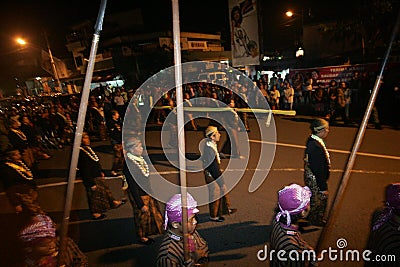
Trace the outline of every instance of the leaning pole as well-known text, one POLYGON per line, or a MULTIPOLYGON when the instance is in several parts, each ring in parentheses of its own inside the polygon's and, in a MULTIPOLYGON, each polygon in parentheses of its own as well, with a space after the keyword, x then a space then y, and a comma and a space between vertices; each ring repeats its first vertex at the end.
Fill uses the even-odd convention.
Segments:
POLYGON ((380 72, 376 79, 376 80, 368 105, 354 143, 352 151, 350 155, 343 175, 337 191, 335 195, 332 207, 328 214, 328 218, 326 226, 322 230, 321 234, 316 247, 316 251, 317 253, 323 249, 323 243, 326 238, 327 234, 331 232, 333 225, 335 219, 336 219, 339 208, 350 177, 351 172, 355 161, 356 155, 361 145, 365 132, 372 110, 375 104, 376 99, 382 82, 383 73, 385 69, 393 44, 398 32, 400 23, 400 11, 399 11, 389 44, 384 58, 380 72))
POLYGON ((101 3, 96 23, 94 28, 94 32, 90 54, 86 72, 84 84, 82 92, 80 105, 77 122, 73 147, 69 172, 69 176, 66 195, 63 218, 60 231, 60 244, 58 262, 58 266, 65 264, 65 260, 67 241, 68 227, 73 196, 76 173, 79 155, 79 150, 81 143, 87 108, 88 99, 90 91, 90 85, 92 79, 99 39, 102 28, 103 21, 107 0, 101 0, 101 3))

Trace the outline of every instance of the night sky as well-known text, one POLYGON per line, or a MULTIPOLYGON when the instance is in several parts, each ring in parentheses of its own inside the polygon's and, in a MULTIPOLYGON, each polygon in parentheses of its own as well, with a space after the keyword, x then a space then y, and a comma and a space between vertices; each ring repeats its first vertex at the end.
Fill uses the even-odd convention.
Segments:
MULTIPOLYGON (((82 0, 54 1, 42 0, 36 1, 28 0, 22 1, 14 0, 16 1, 3 0, 0 4, 0 22, 2 26, 0 46, 0 54, 14 49, 15 44, 14 40, 16 36, 22 36, 39 45, 45 45, 43 30, 47 32, 54 54, 65 49, 65 35, 68 31, 68 27, 75 23, 80 22, 86 19, 96 20, 100 6, 101 0, 82 0)), ((228 1, 204 0, 200 1, 184 0, 180 0, 180 12, 181 30, 197 30, 201 32, 217 32, 223 30, 229 30, 229 21, 227 24, 228 14, 228 1)), ((132 0, 128 1, 114 0, 108 0, 106 10, 105 17, 111 13, 138 7, 142 8, 146 19, 145 24, 152 28, 159 26, 157 30, 172 30, 172 12, 171 1, 144 1, 132 0)))
MULTIPOLYGON (((56 1, 42 0, 3 0, 0 4, 0 22, 2 26, 0 46, 0 54, 12 50, 15 45, 14 38, 18 35, 22 36, 37 44, 45 45, 43 30, 47 32, 53 50, 60 53, 65 52, 64 40, 69 26, 86 19, 96 20, 101 0, 60 0, 56 1)), ((229 19, 228 0, 204 0, 200 1, 188 0, 179 0, 181 31, 194 31, 210 33, 221 32, 229 32, 229 19)), ((289 8, 298 10, 302 7, 312 7, 313 15, 328 17, 333 17, 352 10, 351 4, 357 1, 348 1, 346 5, 344 0, 325 0, 322 6, 321 1, 309 0, 274 1, 262 0, 262 12, 265 18, 263 28, 265 34, 278 37, 271 39, 270 47, 276 42, 281 43, 279 33, 283 30, 281 26, 283 20, 285 20, 284 13, 289 8)), ((172 30, 172 14, 171 1, 165 0, 107 0, 106 15, 114 12, 138 7, 142 8, 146 19, 145 24, 158 30, 172 30)))
MULTIPOLYGON (((42 47, 46 47, 43 31, 46 30, 54 56, 61 58, 70 56, 65 46, 65 39, 69 26, 87 19, 96 20, 100 6, 101 0, 60 0, 56 1, 42 0, 1 0, 0 5, 0 56, 14 53, 19 48, 14 41, 17 36, 24 37, 30 42, 42 47)), ((354 12, 355 6, 363 0, 348 1, 340 0, 327 0, 323 1, 311 0, 296 0, 286 1, 258 0, 262 2, 263 26, 264 35, 268 37, 268 42, 263 42, 266 50, 272 51, 288 42, 283 25, 285 18, 284 14, 287 9, 299 10, 303 8, 305 14, 311 14, 313 18, 334 19, 346 14, 354 12)), ((189 0, 180 0, 180 23, 181 31, 190 31, 208 33, 214 33, 221 32, 224 36, 229 36, 229 19, 228 0, 203 0, 199 1, 189 0)), ((105 16, 115 12, 140 7, 144 11, 145 24, 149 29, 158 30, 172 30, 172 5, 170 0, 108 0, 105 16)), ((3 61, 0 57, 0 68, 4 70, 4 66, 3 61)), ((0 75, 0 87, 2 79, 0 75)))

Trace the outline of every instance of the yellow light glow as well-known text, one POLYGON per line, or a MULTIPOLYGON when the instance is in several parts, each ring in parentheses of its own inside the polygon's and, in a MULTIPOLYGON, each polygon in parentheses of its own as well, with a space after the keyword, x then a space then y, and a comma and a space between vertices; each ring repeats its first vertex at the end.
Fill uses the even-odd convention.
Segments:
POLYGON ((18 38, 17 37, 16 42, 21 45, 26 45, 27 43, 24 39, 20 38, 18 38))
POLYGON ((290 11, 288 11, 285 13, 287 17, 292 17, 293 16, 293 12, 289 10, 290 11))

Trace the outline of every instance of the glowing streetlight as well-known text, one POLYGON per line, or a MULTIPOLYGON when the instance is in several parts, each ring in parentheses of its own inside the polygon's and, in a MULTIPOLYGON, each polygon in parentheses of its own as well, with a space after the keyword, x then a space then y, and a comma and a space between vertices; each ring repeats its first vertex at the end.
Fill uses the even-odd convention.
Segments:
POLYGON ((26 45, 27 43, 24 39, 20 38, 18 38, 17 37, 16 42, 21 45, 26 45))
POLYGON ((287 17, 291 17, 295 14, 291 11, 289 10, 285 13, 287 17))
MULTIPOLYGON (((62 85, 60 81, 57 69, 55 63, 54 58, 53 58, 49 43, 46 34, 46 41, 49 55, 51 64, 52 66, 54 78, 55 78, 57 82, 60 89, 59 89, 62 93, 62 85)), ((18 37, 20 38, 16 38, 16 42, 21 45, 23 46, 28 45, 28 42, 22 38, 18 37)))
POLYGON ((302 12, 295 12, 291 10, 287 10, 285 13, 286 17, 290 18, 290 23, 296 21, 296 20, 300 21, 299 25, 298 36, 296 42, 296 46, 298 46, 298 50, 296 52, 296 56, 297 58, 305 56, 304 55, 304 51, 302 47, 301 47, 303 44, 303 38, 304 18, 304 13, 302 8, 301 11, 302 12))

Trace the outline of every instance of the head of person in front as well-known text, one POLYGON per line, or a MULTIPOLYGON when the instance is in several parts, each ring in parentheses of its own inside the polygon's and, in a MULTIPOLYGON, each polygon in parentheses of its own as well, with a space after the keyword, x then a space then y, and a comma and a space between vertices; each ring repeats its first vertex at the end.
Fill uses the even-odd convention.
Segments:
POLYGON ((127 146, 128 150, 127 152, 139 157, 142 156, 143 152, 143 146, 141 140, 138 138, 130 138, 128 143, 127 146))
POLYGON ((208 255, 209 253, 207 242, 200 236, 196 229, 198 221, 196 216, 199 211, 197 208, 197 201, 187 192, 187 221, 183 222, 183 213, 182 198, 181 194, 176 194, 166 203, 165 214, 165 220, 164 225, 166 230, 167 230, 159 249, 157 260, 157 267, 178 266, 207 266, 209 259, 208 255), (185 259, 183 238, 185 234, 183 228, 184 223, 186 223, 187 229, 188 243, 189 259, 185 259))
POLYGON ((212 142, 217 143, 220 141, 221 135, 216 126, 208 126, 205 132, 206 137, 210 139, 212 142))
POLYGON ((400 183, 391 183, 385 187, 384 202, 384 207, 378 207, 373 213, 371 218, 370 231, 367 243, 366 250, 372 251, 368 259, 377 259, 384 256, 391 255, 396 255, 395 264, 393 261, 384 263, 377 265, 375 260, 365 261, 365 267, 380 266, 398 266, 398 256, 400 252, 400 249, 398 245, 400 242, 400 183))
POLYGON ((292 227, 296 228, 297 222, 300 219, 307 217, 310 210, 310 199, 312 194, 309 188, 306 186, 303 187, 297 184, 292 184, 285 187, 278 192, 278 211, 275 219, 278 223, 279 221, 283 227, 292 227))
MULTIPOLYGON (((176 194, 168 201, 166 205, 165 218, 165 228, 177 234, 183 234, 183 229, 182 222, 183 218, 182 209, 183 209, 181 201, 181 194, 176 194)), ((197 208, 197 203, 192 196, 188 192, 187 197, 187 205, 188 205, 187 209, 188 215, 187 228, 189 234, 193 234, 196 228, 198 222, 196 216, 199 211, 197 208)))
POLYGON ((326 139, 326 138, 328 135, 330 130, 329 129, 329 124, 326 120, 318 118, 311 122, 310 127, 312 134, 317 136, 322 139, 326 139))
MULTIPOLYGON (((310 209, 310 202, 312 194, 311 190, 306 186, 303 187, 297 184, 291 184, 278 191, 278 205, 276 214, 273 220, 270 238, 271 249, 276 251, 282 256, 281 250, 285 252, 283 255, 291 255, 295 252, 302 256, 302 251, 313 251, 313 248, 302 238, 299 224, 299 220, 306 218, 308 216, 310 209)), ((277 257, 276 254, 271 259, 271 266, 308 266, 307 263, 313 265, 316 261, 316 257, 306 258, 302 258, 301 256, 297 259, 294 257, 287 257, 285 262, 281 257, 277 257)))

